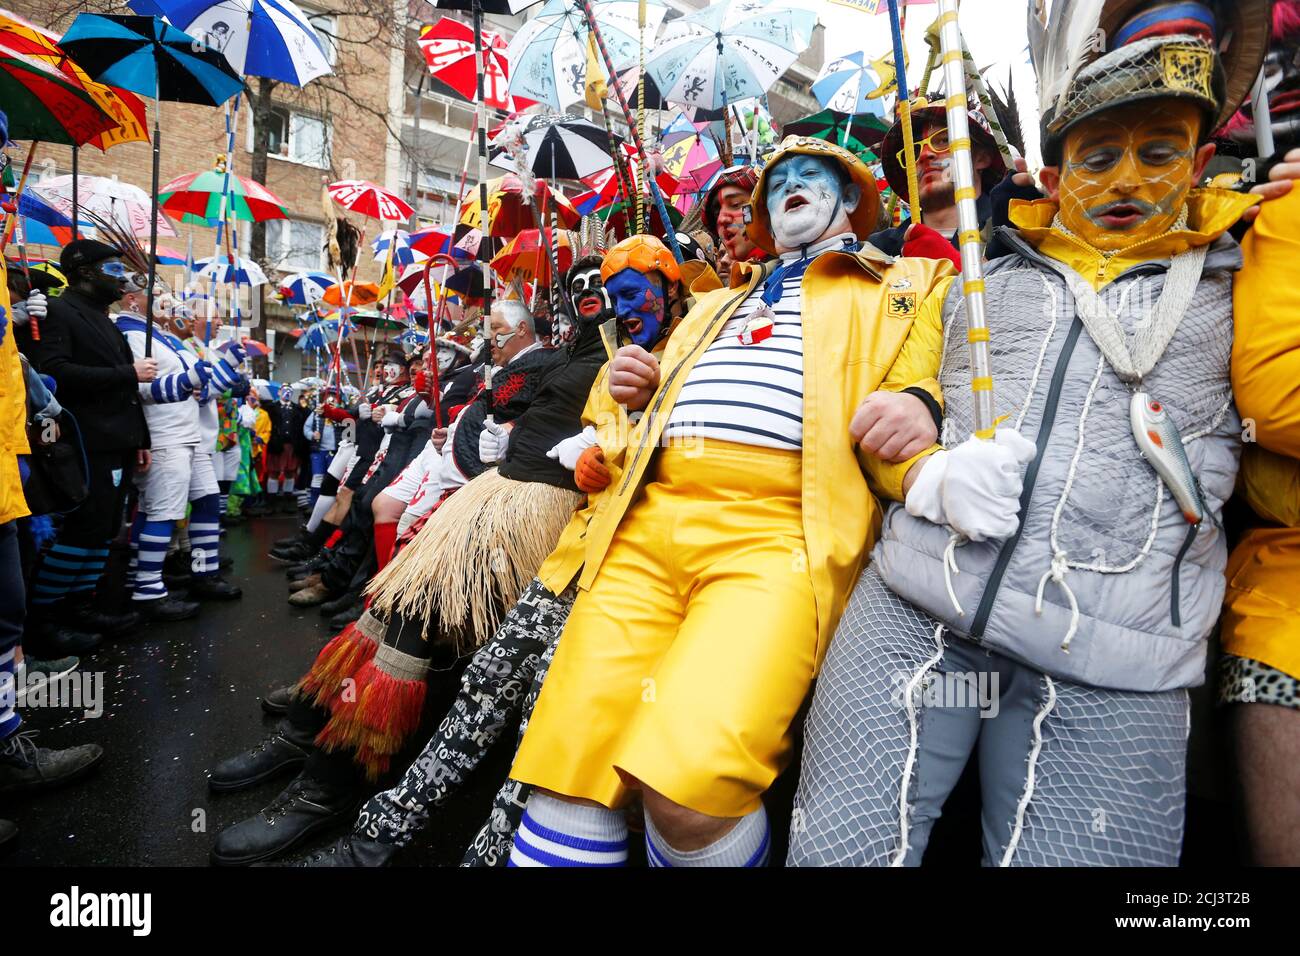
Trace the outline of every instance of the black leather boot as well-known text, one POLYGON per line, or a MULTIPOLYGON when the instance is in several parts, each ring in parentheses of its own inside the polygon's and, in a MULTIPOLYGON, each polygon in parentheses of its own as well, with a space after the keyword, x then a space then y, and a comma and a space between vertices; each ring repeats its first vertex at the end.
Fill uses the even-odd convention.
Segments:
POLYGON ((80 778, 94 768, 103 757, 103 748, 96 744, 85 744, 57 750, 38 746, 35 742, 36 731, 19 731, 0 743, 0 795, 41 790, 58 786, 80 778))
POLYGON ((320 605, 320 611, 323 616, 333 616, 349 608, 360 600, 359 592, 349 591, 320 605))
POLYGON ((270 715, 279 716, 287 713, 294 691, 294 685, 290 684, 271 690, 261 698, 261 706, 264 712, 270 715))
POLYGON ((165 598, 134 602, 146 620, 150 622, 174 622, 186 620, 195 617, 199 611, 199 603, 183 600, 169 595, 165 598))
POLYGON ((51 618, 43 618, 30 622, 28 637, 24 639, 24 646, 44 658, 62 658, 68 656, 84 656, 100 645, 104 639, 101 633, 85 630, 81 630, 62 624, 51 618))
POLYGON ((60 603, 55 610, 53 617, 59 623, 75 630, 100 634, 107 638, 120 637, 137 630, 143 622, 142 616, 133 608, 123 613, 113 613, 94 606, 92 592, 81 592, 76 596, 71 596, 60 603))
POLYGON ((367 608, 362 601, 358 600, 357 602, 330 618, 329 625, 334 632, 339 631, 358 620, 367 608))
POLYGON ((244 789, 288 772, 298 772, 309 756, 312 745, 311 737, 298 731, 282 720, 276 731, 245 752, 224 760, 213 769, 209 778, 209 788, 217 792, 228 792, 244 789))
POLYGON ((357 787, 339 788, 300 775, 262 811, 225 829, 218 834, 211 853, 211 860, 214 865, 227 866, 247 865, 281 856, 317 833, 350 820, 355 812, 360 795, 357 787))
POLYGON ((398 847, 373 840, 353 832, 339 838, 326 848, 288 862, 286 866, 313 868, 376 868, 390 866, 398 851, 398 847))
POLYGON ((194 577, 190 582, 188 597, 194 600, 233 600, 242 597, 242 591, 239 587, 217 575, 194 577))

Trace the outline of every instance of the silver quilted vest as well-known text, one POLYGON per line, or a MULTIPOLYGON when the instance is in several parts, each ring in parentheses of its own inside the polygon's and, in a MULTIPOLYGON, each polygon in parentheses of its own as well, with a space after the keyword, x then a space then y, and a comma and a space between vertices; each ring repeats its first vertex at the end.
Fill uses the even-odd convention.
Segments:
MULTIPOLYGON (((951 530, 911 516, 898 504, 890 509, 872 560, 890 588, 962 635, 1056 677, 1105 688, 1158 691, 1197 685, 1204 679, 1205 641, 1220 612, 1227 555, 1221 521, 1222 506, 1234 487, 1242 430, 1231 396, 1232 274, 1243 262, 1238 244, 1225 235, 1210 248, 1193 300, 1162 357, 1143 382, 1144 389, 1172 413, 1210 514, 1194 537, 1164 484, 1138 452, 1129 420, 1130 388, 1116 376, 1076 317, 1072 297, 1063 279, 1037 251, 1004 229, 1016 253, 994 261, 987 272, 987 297, 995 400, 1000 416, 1039 446, 1037 458, 1026 468, 1020 533, 1004 542, 958 543, 951 549, 957 571, 944 572, 951 530)), ((945 342, 941 373, 946 409, 941 443, 952 448, 972 434, 972 411, 964 300, 955 281, 944 304, 945 342)), ((1131 335, 1161 294, 1168 261, 1141 264, 1099 293, 1131 335)))

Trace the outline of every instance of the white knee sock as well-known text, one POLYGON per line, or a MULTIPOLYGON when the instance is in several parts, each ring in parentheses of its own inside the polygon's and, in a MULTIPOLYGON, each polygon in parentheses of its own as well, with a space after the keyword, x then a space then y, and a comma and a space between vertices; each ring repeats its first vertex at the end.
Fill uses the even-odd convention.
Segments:
POLYGON ((320 524, 326 514, 335 502, 335 496, 330 496, 320 495, 317 500, 307 524, 307 530, 311 532, 315 531, 320 524))
POLYGON ((274 495, 279 493, 280 483, 277 478, 268 478, 266 485, 267 494, 274 495))
POLYGON ((515 839, 508 867, 617 867, 626 865, 628 849, 628 833, 623 812, 568 803, 545 794, 535 792, 530 796, 515 839))
POLYGON ((655 827, 649 813, 645 816, 646 830, 647 858, 651 867, 759 867, 767 865, 770 848, 770 827, 765 808, 761 807, 745 816, 726 834, 709 846, 694 851, 679 851, 670 846, 655 827))

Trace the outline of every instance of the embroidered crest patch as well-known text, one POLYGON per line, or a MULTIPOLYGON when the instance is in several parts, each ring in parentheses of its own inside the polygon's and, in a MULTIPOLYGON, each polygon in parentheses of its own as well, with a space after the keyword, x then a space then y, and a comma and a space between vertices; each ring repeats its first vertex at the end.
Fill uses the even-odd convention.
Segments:
POLYGON ((906 292, 888 291, 887 296, 886 312, 888 316, 898 318, 910 318, 914 316, 917 310, 916 292, 906 292))

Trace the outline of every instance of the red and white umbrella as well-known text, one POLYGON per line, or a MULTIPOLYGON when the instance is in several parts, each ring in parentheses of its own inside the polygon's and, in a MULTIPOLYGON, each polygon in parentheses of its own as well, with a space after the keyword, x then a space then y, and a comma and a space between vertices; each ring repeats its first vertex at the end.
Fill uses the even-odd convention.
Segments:
POLYGON ((413 208, 391 192, 371 182, 359 180, 344 180, 327 185, 327 190, 334 201, 345 209, 368 217, 391 222, 405 221, 413 215, 413 208))
MULTIPOLYGON (((450 87, 468 101, 475 101, 477 86, 474 35, 471 26, 445 16, 436 23, 421 27, 418 43, 427 63, 430 75, 450 87)), ((508 89, 509 65, 506 55, 508 43, 500 34, 484 30, 482 34, 484 65, 484 99, 489 107, 512 112, 533 104, 531 100, 511 96, 508 89)))

